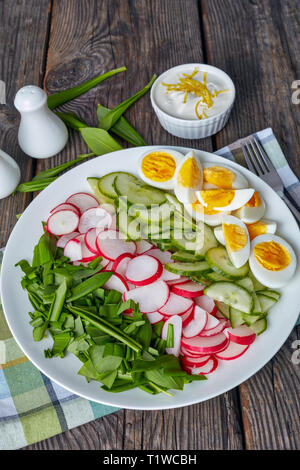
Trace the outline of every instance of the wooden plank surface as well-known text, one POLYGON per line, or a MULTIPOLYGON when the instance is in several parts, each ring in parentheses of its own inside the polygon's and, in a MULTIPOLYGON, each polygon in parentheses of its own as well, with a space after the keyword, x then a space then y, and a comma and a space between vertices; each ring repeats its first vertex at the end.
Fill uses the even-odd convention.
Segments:
MULTIPOLYGON (((237 88, 237 99, 228 125, 215 138, 215 146, 219 148, 254 131, 270 126, 278 139, 289 162, 296 174, 300 177, 299 154, 299 108, 291 100, 291 84, 300 74, 300 64, 298 50, 291 45, 300 41, 300 18, 299 3, 295 1, 281 1, 265 0, 261 2, 233 2, 229 0, 202 0, 201 6, 208 63, 214 64, 227 72, 235 81, 237 88)), ((245 432, 245 445, 247 449, 295 449, 300 447, 299 416, 299 394, 300 372, 299 367, 291 361, 292 352, 291 343, 298 337, 295 330, 278 353, 260 372, 240 386, 243 423, 245 432)))
MULTIPOLYGON (((241 0, 233 2, 229 0, 87 0, 68 1, 64 0, 23 0, 16 2, 6 0, 0 3, 0 16, 8 19, 0 32, 0 43, 9 45, 0 64, 0 78, 8 84, 7 97, 8 106, 0 105, 0 147, 14 156, 21 166, 23 179, 28 179, 36 172, 74 158, 87 149, 77 132, 70 132, 69 144, 59 155, 47 160, 33 161, 24 155, 17 146, 17 114, 13 107, 13 99, 17 89, 26 84, 44 84, 46 91, 51 93, 73 86, 114 67, 127 65, 127 72, 105 82, 62 108, 76 113, 92 125, 96 125, 95 109, 98 102, 112 107, 144 86, 154 72, 159 73, 170 67, 181 63, 206 61, 227 71, 236 83, 238 91, 236 103, 228 125, 217 136, 196 143, 199 148, 211 151, 263 127, 272 126, 293 168, 300 176, 296 149, 299 154, 299 110, 291 101, 291 82, 299 77, 298 49, 293 45, 299 42, 299 11, 296 0, 241 0)), ((299 427, 299 367, 291 363, 291 342, 298 337, 295 329, 286 344, 269 364, 239 388, 207 402, 175 410, 146 412, 123 410, 26 448, 34 449, 261 449, 300 448, 299 427)), ((152 110, 148 94, 127 112, 127 117, 149 144, 196 146, 195 142, 176 138, 166 133, 159 124, 152 110)), ((0 201, 0 243, 4 245, 15 222, 15 214, 23 211, 32 196, 17 195, 0 201)))

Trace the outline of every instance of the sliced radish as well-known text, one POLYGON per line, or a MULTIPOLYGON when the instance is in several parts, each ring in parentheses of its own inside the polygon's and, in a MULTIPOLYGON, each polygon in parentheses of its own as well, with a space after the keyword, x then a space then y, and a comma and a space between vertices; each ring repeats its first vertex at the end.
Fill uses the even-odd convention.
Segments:
POLYGON ((145 240, 141 240, 136 242, 137 248, 136 254, 142 254, 148 251, 153 248, 153 246, 149 241, 145 240))
POLYGON ((146 286, 136 288, 129 291, 125 293, 124 298, 125 301, 131 299, 135 302, 139 304, 140 310, 143 313, 151 313, 159 310, 165 305, 168 300, 170 294, 168 285, 163 281, 159 280, 155 282, 146 286))
POLYGON ((110 271, 113 271, 112 266, 113 266, 113 262, 111 261, 110 260, 106 268, 106 269, 110 271))
POLYGON ((113 261, 117 259, 120 255, 124 253, 135 254, 136 250, 136 244, 131 241, 128 242, 121 238, 119 233, 117 230, 113 230, 109 229, 99 233, 96 240, 96 244, 100 253, 105 257, 113 261))
POLYGON ((199 335, 202 337, 214 336, 222 332, 228 326, 228 322, 225 318, 219 320, 219 324, 214 328, 207 329, 203 329, 199 335))
POLYGON ((217 307, 216 307, 214 302, 213 299, 205 295, 201 295, 201 296, 196 298, 195 300, 198 305, 209 313, 213 315, 217 312, 217 307))
POLYGON ((98 232, 102 231, 111 226, 112 221, 112 217, 110 213, 101 207, 93 207, 89 209, 82 213, 79 223, 78 230, 82 233, 86 233, 89 229, 93 228, 97 228, 98 232))
POLYGON ((191 368, 190 367, 186 367, 187 372, 188 372, 193 375, 200 375, 209 374, 211 373, 217 368, 218 364, 218 360, 214 357, 213 357, 203 365, 199 367, 195 367, 191 368))
POLYGON ((153 248, 152 247, 151 252, 146 253, 154 257, 159 260, 162 264, 170 263, 171 262, 175 262, 171 258, 172 253, 168 251, 162 251, 158 248, 153 248))
POLYGON ((47 221, 47 229, 51 234, 59 236, 69 234, 77 229, 79 221, 79 217, 77 213, 73 210, 59 210, 50 215, 47 221))
POLYGON ((220 322, 221 321, 212 315, 208 313, 208 317, 206 326, 205 327, 206 331, 207 330, 215 329, 219 324, 220 322))
POLYGON ((71 210, 75 211, 80 217, 80 212, 79 208, 74 205, 75 204, 67 203, 63 203, 61 204, 60 204, 53 209, 52 209, 50 213, 52 214, 60 210, 71 210))
MULTIPOLYGON (((113 273, 113 274, 110 278, 103 286, 105 288, 111 290, 115 290, 122 293, 123 294, 127 292, 128 290, 128 286, 126 281, 122 276, 117 273, 113 273)), ((109 272, 109 270, 105 269, 107 270, 102 270, 102 272, 109 272)))
POLYGON ((182 338, 182 345, 188 350, 204 354, 214 354, 222 350, 226 347, 229 342, 228 338, 226 337, 224 333, 220 333, 220 334, 209 337, 202 337, 198 336, 191 338, 182 338))
POLYGON ((185 313, 182 315, 181 316, 182 320, 182 324, 183 328, 193 319, 194 305, 192 305, 190 309, 185 313))
POLYGON ((170 286, 174 285, 178 285, 183 284, 189 282, 189 279, 186 277, 180 276, 179 279, 175 279, 173 280, 167 281, 170 286))
POLYGON ((56 244, 57 247, 64 248, 67 242, 73 238, 75 238, 78 234, 79 236, 79 232, 71 232, 70 234, 64 235, 59 238, 56 244))
POLYGON ((83 262, 90 261, 96 257, 95 253, 94 253, 88 249, 87 245, 85 243, 85 236, 84 234, 80 234, 73 238, 81 242, 82 256, 82 260, 83 262))
POLYGON ((215 312, 215 317, 219 319, 224 319, 224 315, 222 315, 222 314, 218 309, 216 313, 215 312))
POLYGON ((68 257, 71 261, 78 261, 82 259, 82 245, 79 239, 70 239, 66 244, 64 250, 64 256, 68 257))
POLYGON ((218 359, 225 360, 233 360, 238 358, 244 354, 248 349, 250 345, 243 345, 232 342, 230 342, 226 349, 221 352, 220 352, 215 355, 218 359))
POLYGON ((256 335, 250 328, 245 325, 242 325, 235 328, 226 328, 225 333, 229 338, 232 342, 243 345, 249 345, 255 340, 256 336, 256 335))
POLYGON ((88 209, 93 207, 97 207, 99 204, 95 197, 87 193, 76 193, 72 195, 66 200, 66 203, 70 203, 76 206, 80 211, 82 213, 88 209))
POLYGON ((99 252, 96 245, 96 239, 99 232, 97 228, 90 228, 85 234, 85 238, 84 240, 87 247, 90 251, 97 255, 99 255, 99 252))
POLYGON ((200 353, 190 350, 186 348, 181 344, 181 354, 184 356, 188 356, 194 358, 203 358, 201 357, 208 355, 205 353, 200 353))
POLYGON ((194 309, 194 316, 192 320, 184 327, 183 332, 183 336, 187 338, 191 338, 200 334, 205 327, 207 322, 207 319, 208 315, 206 311, 202 309, 197 305, 196 305, 194 309))
POLYGON ((159 312, 163 314, 164 315, 181 315, 187 312, 194 304, 193 300, 189 299, 187 299, 171 292, 168 301, 164 306, 159 309, 159 312))
POLYGON ((185 355, 182 359, 182 361, 183 365, 187 366, 190 368, 198 367, 202 366, 208 362, 211 358, 211 355, 204 355, 200 357, 196 357, 185 355))
POLYGON ((203 291, 205 287, 204 285, 199 284, 192 281, 180 285, 176 285, 172 286, 172 290, 175 294, 180 295, 187 298, 192 298, 200 296, 202 296, 203 291))
POLYGON ((162 273, 163 268, 161 263, 155 258, 146 254, 137 256, 129 261, 127 268, 125 278, 131 283, 137 286, 143 286, 154 282, 159 279, 162 273))
POLYGON ((104 257, 103 256, 101 262, 102 270, 104 270, 104 268, 107 268, 111 262, 111 261, 107 259, 104 257))
POLYGON ((126 272, 128 264, 131 259, 133 259, 133 255, 127 253, 123 253, 113 262, 112 266, 112 270, 118 273, 124 277, 125 277, 126 272))
MULTIPOLYGON (((175 281, 180 279, 180 275, 173 273, 172 273, 164 268, 163 267, 163 271, 161 276, 161 280, 163 280, 167 282, 171 281, 175 281)), ((151 254, 150 251, 152 251, 151 249, 149 252, 149 254, 151 254)))
POLYGON ((164 319, 163 315, 162 315, 158 312, 151 312, 153 313, 149 313, 145 314, 149 320, 151 324, 155 324, 163 320, 164 319))
POLYGON ((173 347, 166 348, 165 350, 167 354, 172 354, 177 357, 179 356, 181 343, 182 327, 182 320, 180 316, 176 315, 174 315, 167 320, 164 325, 161 333, 162 339, 167 340, 168 332, 168 325, 172 324, 173 326, 173 347))

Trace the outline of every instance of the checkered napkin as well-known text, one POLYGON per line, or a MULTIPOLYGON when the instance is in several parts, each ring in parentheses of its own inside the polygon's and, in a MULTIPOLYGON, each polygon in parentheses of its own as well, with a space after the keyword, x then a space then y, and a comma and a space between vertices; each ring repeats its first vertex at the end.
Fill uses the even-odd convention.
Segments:
MULTIPOLYGON (((14 340, 5 320, 0 303, 0 450, 15 449, 40 441, 115 411, 118 409, 106 406, 79 397, 71 393, 52 381, 39 371, 24 355, 14 340)), ((300 204, 300 183, 290 168, 270 127, 255 134, 262 144, 275 166, 283 181, 286 188, 300 204)), ((215 152, 219 155, 244 165, 240 140, 231 145, 215 152)), ((0 266, 3 253, 0 250, 0 266)))

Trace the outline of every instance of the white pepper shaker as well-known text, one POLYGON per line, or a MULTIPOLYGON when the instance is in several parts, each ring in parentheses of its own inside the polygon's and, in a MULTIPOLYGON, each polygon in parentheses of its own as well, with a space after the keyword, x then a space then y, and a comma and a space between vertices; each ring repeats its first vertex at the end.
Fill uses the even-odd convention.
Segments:
POLYGON ((18 133, 18 139, 21 149, 28 155, 36 159, 52 157, 61 151, 67 143, 68 137, 68 132, 66 127, 62 120, 47 107, 47 96, 44 90, 36 86, 30 85, 22 88, 18 91, 15 97, 14 104, 16 108, 21 114, 21 120, 18 133))
POLYGON ((15 160, 2 150, 0 148, 0 200, 10 195, 15 189, 19 183, 21 174, 20 169, 18 165, 15 160))

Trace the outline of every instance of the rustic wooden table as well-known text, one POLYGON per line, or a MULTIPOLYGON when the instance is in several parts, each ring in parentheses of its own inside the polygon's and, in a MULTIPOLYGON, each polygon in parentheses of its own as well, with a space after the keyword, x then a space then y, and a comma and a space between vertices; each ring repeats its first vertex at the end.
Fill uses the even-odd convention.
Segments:
MULTIPOLYGON (((298 0, 1 0, 0 5, 1 28, 0 33, 1 54, 0 67, 0 79, 6 82, 7 105, 0 105, 0 147, 15 157, 21 167, 23 181, 28 180, 39 171, 71 159, 87 149, 77 133, 71 132, 70 141, 65 150, 52 159, 37 161, 24 156, 17 143, 18 114, 13 106, 14 94, 24 84, 42 85, 50 94, 78 84, 114 67, 127 65, 127 72, 107 81, 76 100, 64 106, 65 110, 76 112, 92 125, 96 125, 95 108, 98 102, 112 107, 143 86, 154 72, 159 73, 174 65, 191 62, 207 62, 226 71, 234 80, 237 90, 237 99, 228 125, 217 135, 199 142, 182 140, 169 135, 161 128, 151 108, 149 96, 144 97, 127 112, 128 118, 149 144, 161 144, 195 146, 210 152, 254 131, 271 125, 293 170, 300 176, 299 159, 299 106, 291 102, 292 82, 300 77, 300 13, 298 0)), ((299 390, 300 368, 292 363, 292 342, 299 338, 300 328, 294 330, 285 344, 274 358, 252 378, 230 392, 201 404, 175 410, 146 412, 123 410, 37 444, 26 449, 299 449, 299 390)), ((20 194, 0 201, 0 246, 4 246, 16 221, 16 214, 21 213, 31 200, 31 195, 20 194)))

